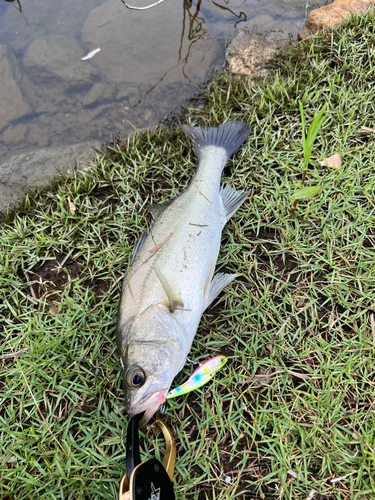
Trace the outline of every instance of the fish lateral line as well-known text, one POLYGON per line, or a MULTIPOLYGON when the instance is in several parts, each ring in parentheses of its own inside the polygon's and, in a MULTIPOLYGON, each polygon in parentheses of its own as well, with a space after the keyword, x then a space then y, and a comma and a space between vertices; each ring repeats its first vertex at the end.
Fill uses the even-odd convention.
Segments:
POLYGON ((200 227, 209 227, 209 225, 199 224, 189 223, 189 225, 200 227))

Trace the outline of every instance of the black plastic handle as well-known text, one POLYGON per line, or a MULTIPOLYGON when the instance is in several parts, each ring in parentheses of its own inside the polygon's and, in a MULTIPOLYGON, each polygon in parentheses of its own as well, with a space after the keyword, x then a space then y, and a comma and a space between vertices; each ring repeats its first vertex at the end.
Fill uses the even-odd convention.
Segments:
POLYGON ((139 423, 144 413, 140 413, 131 418, 129 422, 127 430, 126 451, 126 465, 127 475, 129 479, 134 470, 141 462, 139 447, 139 436, 138 432, 139 428, 139 423))

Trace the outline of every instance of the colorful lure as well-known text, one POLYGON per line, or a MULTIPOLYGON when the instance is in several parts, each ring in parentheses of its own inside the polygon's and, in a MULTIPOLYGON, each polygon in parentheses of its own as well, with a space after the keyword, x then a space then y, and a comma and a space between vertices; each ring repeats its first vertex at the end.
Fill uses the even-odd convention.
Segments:
POLYGON ((220 370, 226 363, 228 359, 224 356, 220 355, 210 359, 206 361, 197 368, 185 383, 169 392, 165 399, 169 399, 186 394, 202 386, 210 380, 212 379, 216 372, 220 370))

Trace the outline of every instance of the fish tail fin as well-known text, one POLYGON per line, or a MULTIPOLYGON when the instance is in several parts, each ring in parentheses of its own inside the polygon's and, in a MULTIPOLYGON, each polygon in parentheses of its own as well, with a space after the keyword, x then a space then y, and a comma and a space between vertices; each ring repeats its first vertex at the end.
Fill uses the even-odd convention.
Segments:
POLYGON ((207 146, 215 146, 223 149, 226 151, 227 159, 243 144, 251 132, 252 128, 247 123, 235 121, 229 121, 222 124, 218 127, 192 127, 187 125, 183 125, 183 128, 187 136, 190 138, 194 145, 199 159, 201 158, 203 149, 207 146))

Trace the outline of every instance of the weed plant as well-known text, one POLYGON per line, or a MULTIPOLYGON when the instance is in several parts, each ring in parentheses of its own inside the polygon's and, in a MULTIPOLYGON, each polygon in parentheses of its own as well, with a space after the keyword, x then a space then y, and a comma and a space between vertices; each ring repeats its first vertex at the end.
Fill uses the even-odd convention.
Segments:
POLYGON ((302 102, 300 102, 300 107, 302 131, 302 138, 304 158, 304 164, 301 183, 296 185, 299 189, 292 194, 291 201, 294 203, 291 211, 291 215, 294 215, 299 201, 302 200, 307 199, 319 193, 321 189, 321 185, 312 186, 305 188, 304 186, 309 166, 313 145, 324 120, 324 113, 327 106, 327 102, 314 118, 308 132, 307 136, 306 138, 304 115, 302 102))
MULTIPOLYGON (((253 133, 225 170, 223 180, 240 189, 250 189, 252 194, 225 228, 217 268, 240 274, 203 317, 190 356, 199 362, 222 353, 229 357, 227 369, 208 385, 184 398, 171 400, 165 419, 176 435, 178 451, 174 484, 178 499, 375 499, 375 430, 375 319, 375 201, 374 134, 360 128, 375 126, 374 14, 353 18, 342 27, 293 46, 279 58, 277 71, 265 81, 247 81, 224 73, 215 76, 208 89, 205 109, 189 109, 182 119, 193 124, 216 125, 231 118, 252 123, 253 133), (342 168, 311 167, 304 186, 321 184, 321 193, 298 204, 294 216, 290 217, 290 199, 301 176, 302 143, 299 103, 303 103, 306 127, 327 102, 326 118, 313 147, 318 160, 337 153, 342 157, 342 168)), ((161 202, 185 189, 197 166, 196 154, 180 127, 115 142, 93 161, 91 172, 59 178, 47 187, 28 194, 18 209, 2 217, 0 241, 0 498, 4 500, 43 499, 116 499, 119 482, 125 471, 125 431, 128 420, 124 412, 120 364, 115 345, 115 322, 121 277, 135 241, 151 222, 145 204, 161 202), (68 199, 76 208, 73 216, 68 199)), ((142 441, 142 457, 162 456, 164 442, 145 429, 142 441)), ((174 382, 179 385, 194 370, 188 364, 174 382)))

